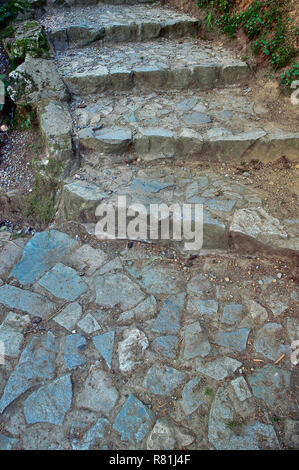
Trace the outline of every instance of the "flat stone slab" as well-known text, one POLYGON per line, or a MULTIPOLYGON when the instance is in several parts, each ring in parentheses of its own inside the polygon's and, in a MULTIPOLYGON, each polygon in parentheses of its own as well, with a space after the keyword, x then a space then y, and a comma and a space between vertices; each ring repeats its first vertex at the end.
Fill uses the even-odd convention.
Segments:
POLYGON ((282 354, 290 354, 291 350, 290 346, 286 345, 281 342, 281 337, 283 330, 282 324, 274 323, 268 323, 262 327, 257 333, 253 344, 256 351, 261 354, 265 357, 271 360, 275 361, 280 358, 282 354))
POLYGON ((197 360, 196 367, 197 371, 212 378, 216 380, 222 380, 227 377, 233 374, 236 370, 242 366, 242 363, 232 358, 224 356, 224 357, 212 361, 206 362, 201 361, 203 360, 197 360))
POLYGON ((23 285, 32 284, 38 280, 42 275, 60 261, 73 250, 78 247, 78 243, 67 234, 54 230, 40 232, 35 234, 31 240, 26 244, 21 261, 15 265, 10 274, 13 277, 19 280, 23 285))
POLYGON ((124 373, 129 373, 133 371, 136 367, 144 362, 144 358, 145 350, 148 348, 149 344, 148 340, 145 334, 141 330, 135 329, 127 330, 124 334, 125 338, 119 342, 118 347, 119 370, 124 373))
POLYGON ((93 341, 94 345, 96 348, 100 353, 104 359, 108 367, 111 369, 112 362, 112 358, 114 345, 115 331, 109 331, 109 332, 99 335, 93 337, 93 341))
POLYGON ((157 395, 161 395, 166 396, 170 394, 180 385, 184 382, 185 378, 185 374, 175 369, 170 367, 162 366, 155 364, 149 370, 146 377, 145 381, 145 385, 148 391, 157 395))
POLYGON ((210 353, 211 347, 206 333, 198 321, 190 324, 186 325, 185 329, 184 338, 184 347, 183 360, 189 360, 194 358, 198 356, 205 357, 210 353))
POLYGON ((69 304, 58 314, 58 315, 54 317, 54 321, 63 327, 70 331, 74 330, 77 323, 81 317, 83 312, 82 309, 81 305, 77 302, 73 302, 69 304))
POLYGON ((291 375, 289 371, 280 368, 274 365, 267 365, 262 368, 255 371, 248 377, 248 380, 253 392, 254 396, 263 399, 271 408, 279 401, 277 400, 282 400, 290 384, 290 377, 291 375))
POLYGON ((239 352, 245 350, 247 345, 247 340, 250 330, 251 329, 245 328, 241 328, 234 331, 220 331, 216 338, 216 343, 222 346, 239 352))
POLYGON ((95 279, 96 299, 96 303, 100 305, 112 307, 119 304, 122 309, 126 310, 133 307, 144 299, 144 295, 140 288, 126 275, 119 273, 109 274, 103 276, 99 276, 95 279))
POLYGON ((0 303, 10 308, 16 309, 35 316, 40 316, 45 319, 52 313, 56 306, 45 297, 41 295, 32 292, 28 290, 23 290, 19 288, 6 284, 0 287, 0 303))
POLYGON ((93 426, 79 439, 77 438, 72 441, 72 448, 75 450, 88 450, 95 445, 96 441, 105 437, 108 430, 109 430, 110 424, 108 420, 104 418, 99 418, 94 426, 93 426))
POLYGON ((67 369, 74 369, 79 366, 86 362, 85 356, 79 352, 84 350, 87 345, 87 340, 83 335, 79 334, 73 334, 67 336, 65 342, 64 357, 67 369))
POLYGON ((4 345, 4 352, 5 356, 18 357, 20 352, 20 350, 24 337, 23 333, 23 329, 30 323, 29 315, 20 315, 10 311, 0 326, 0 340, 4 345))
POLYGON ((184 293, 172 296, 171 296, 166 299, 163 305, 159 314, 155 320, 151 331, 161 334, 176 334, 180 331, 181 319, 182 314, 184 306, 185 298, 185 294, 184 293))
POLYGON ((152 343, 152 349, 158 354, 166 357, 171 359, 175 359, 177 354, 178 347, 178 343, 179 341, 177 336, 170 335, 166 335, 164 336, 160 336, 156 338, 155 339, 152 343))
POLYGON ((40 279, 39 284, 46 289, 53 295, 56 297, 71 301, 75 300, 87 290, 87 285, 77 273, 71 268, 62 264, 63 263, 58 263, 47 273, 40 279))
POLYGON ((147 408, 144 404, 133 395, 131 394, 125 403, 114 421, 113 428, 121 434, 121 440, 130 442, 134 444, 143 440, 149 432, 153 424, 154 418, 152 411, 147 408))
POLYGON ((55 380, 50 384, 39 389, 27 398, 24 404, 24 411, 26 420, 28 424, 33 424, 39 422, 48 422, 54 424, 61 425, 63 424, 65 415, 71 406, 72 400, 72 386, 71 377, 69 374, 55 380))

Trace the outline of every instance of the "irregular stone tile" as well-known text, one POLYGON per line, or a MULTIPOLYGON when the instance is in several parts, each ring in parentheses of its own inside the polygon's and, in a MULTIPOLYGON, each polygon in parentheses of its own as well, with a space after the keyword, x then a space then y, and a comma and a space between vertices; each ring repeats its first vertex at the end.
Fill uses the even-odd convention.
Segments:
POLYGON ((196 322, 189 324, 185 327, 184 340, 184 348, 183 359, 188 360, 194 358, 198 356, 204 357, 208 355, 211 349, 206 332, 202 328, 199 322, 196 322))
POLYGON ((145 321, 150 319, 154 317, 156 313, 156 305, 157 303, 155 297, 151 295, 138 305, 132 309, 124 312, 118 317, 117 323, 125 324, 133 320, 138 321, 145 321))
POLYGON ((242 366, 242 363, 232 358, 228 357, 223 357, 213 361, 204 363, 202 360, 196 362, 196 370, 203 374, 208 376, 216 380, 222 380, 227 377, 233 374, 236 370, 242 366))
POLYGON ((207 279, 206 277, 201 274, 200 274, 193 277, 192 278, 187 284, 187 289, 188 291, 197 295, 203 295, 207 290, 208 292, 211 288, 211 284, 207 279))
POLYGON ((196 97, 193 97, 185 99, 178 104, 177 107, 180 111, 186 112, 189 111, 197 104, 198 100, 196 97))
POLYGON ((5 356, 18 357, 20 352, 21 345, 24 337, 22 332, 24 327, 30 323, 30 319, 28 315, 20 315, 13 312, 9 312, 5 319, 0 327, 0 340, 4 345, 4 352, 5 356))
POLYGON ((250 318, 256 322, 258 321, 260 322, 264 322, 268 320, 268 314, 265 308, 257 302, 251 299, 245 298, 244 299, 244 304, 248 310, 250 318))
POLYGON ((157 395, 162 395, 166 396, 170 394, 180 385, 184 382, 185 378, 185 374, 173 368, 164 366, 165 365, 154 364, 148 371, 145 381, 145 385, 147 390, 157 395))
POLYGON ((130 309, 140 302, 145 297, 140 288, 125 275, 120 273, 109 274, 95 278, 96 298, 96 304, 112 307, 119 304, 122 309, 130 309))
POLYGON ((104 358, 107 365, 111 370, 111 368, 112 358, 114 345, 115 331, 109 331, 109 332, 93 337, 93 342, 96 348, 104 358))
POLYGON ((240 401, 243 401, 252 396, 252 394, 249 389, 244 377, 241 376, 231 381, 231 385, 233 388, 237 396, 240 401))
POLYGON ((67 369, 74 369, 79 366, 85 363, 86 359, 78 352, 83 350, 87 345, 87 340, 83 335, 79 334, 73 334, 67 336, 65 342, 64 357, 67 369))
POLYGON ((283 335, 283 329, 281 325, 277 323, 268 323, 262 327, 256 334, 253 345, 256 351, 260 353, 264 356, 274 361, 279 358, 282 354, 286 353, 291 353, 291 349, 290 346, 281 343, 281 339, 283 335))
POLYGON ((62 264, 63 263, 58 263, 47 273, 39 280, 39 284, 50 292, 53 296, 60 298, 70 301, 74 301, 87 290, 87 285, 77 273, 71 268, 62 264))
POLYGON ((241 328, 234 331, 220 331, 217 335, 215 342, 220 345, 239 352, 245 350, 247 345, 247 340, 250 330, 249 328, 241 328))
POLYGON ((209 123, 211 122, 211 118, 208 114, 202 113, 196 111, 190 114, 187 114, 183 115, 183 119, 186 124, 189 125, 195 125, 209 123))
POLYGON ((236 413, 233 404, 229 399, 226 388, 220 387, 217 391, 216 395, 210 410, 208 435, 210 442, 214 445, 217 450, 242 450, 277 449, 280 447, 273 426, 264 424, 257 421, 244 425, 238 425, 238 430, 233 430, 235 429, 228 424, 236 422, 236 413))
POLYGON ((280 399, 282 398, 288 388, 290 384, 290 372, 286 370, 280 368, 274 365, 267 365, 253 372, 248 378, 249 383, 252 389, 254 396, 262 399, 271 407, 280 399))
POLYGON ((286 320, 286 330, 290 340, 290 344, 291 343, 299 338, 299 320, 296 319, 291 317, 286 320))
POLYGON ((217 317, 218 307, 218 302, 214 300, 208 300, 192 299, 192 302, 200 314, 209 317, 217 317))
POLYGON ((151 330, 160 334, 175 334, 179 332, 180 328, 181 318, 185 300, 185 293, 175 295, 167 298, 164 303, 159 314, 156 319, 151 330))
POLYGON ((284 423, 284 438, 288 445, 293 449, 298 449, 299 447, 299 420, 294 421, 290 419, 286 419, 284 423))
POLYGON ((175 448, 176 440, 174 430, 172 425, 168 419, 164 418, 160 418, 156 423, 149 436, 147 440, 147 450, 171 450, 175 448))
POLYGON ((288 304, 286 301, 282 301, 281 296, 277 293, 273 293, 268 296, 270 297, 265 299, 265 303, 268 305, 272 312, 275 318, 281 314, 288 308, 288 304))
POLYGON ((97 269, 103 265, 106 261, 107 257, 106 253, 99 248, 95 249, 88 245, 83 245, 78 249, 68 256, 67 260, 64 261, 76 270, 84 273, 89 276, 93 275, 97 269))
POLYGON ((34 316, 40 316, 44 319, 47 319, 56 306, 45 297, 29 291, 20 289, 10 285, 6 284, 0 287, 0 303, 10 308, 20 310, 34 316))
POLYGON ((101 327, 95 318, 89 313, 87 313, 83 319, 78 322, 78 325, 85 333, 90 334, 101 329, 101 327))
POLYGON ((12 450, 13 446, 19 441, 16 439, 3 434, 0 434, 0 449, 1 451, 8 450, 12 450))
POLYGON ((242 317, 243 307, 241 304, 225 304, 221 320, 223 324, 224 323, 231 325, 233 325, 241 320, 242 317))
POLYGON ((78 407, 89 409, 98 412, 100 412, 109 417, 111 411, 115 405, 118 399, 118 393, 116 389, 113 385, 111 376, 109 374, 93 365, 90 370, 82 390, 78 393, 76 403, 78 407))
POLYGON ((64 430, 62 426, 52 424, 42 422, 44 423, 37 423, 27 427, 25 432, 21 435, 22 448, 29 450, 48 450, 70 450, 70 445, 68 440, 64 433, 64 430))
POLYGON ((96 272, 100 275, 105 274, 111 271, 121 270, 123 267, 119 258, 117 257, 107 263, 96 272))
POLYGON ((223 200, 216 198, 208 200, 205 203, 206 207, 212 211, 225 212, 231 212, 234 207, 236 203, 236 200, 223 200))
POLYGON ((129 441, 134 444, 143 440, 149 432, 152 426, 154 419, 153 413, 139 400, 135 396, 131 394, 121 409, 116 418, 113 425, 114 430, 118 431, 121 435, 121 440, 125 441, 129 441))
POLYGON ((133 329, 124 333, 125 339, 119 343, 118 347, 118 351, 119 365, 120 371, 125 373, 130 372, 143 362, 144 354, 145 350, 148 348, 149 344, 148 340, 145 334, 141 331, 137 329, 133 329))
POLYGON ((132 182, 131 186, 130 187, 135 190, 144 193, 142 192, 149 193, 155 193, 159 192, 163 189, 173 186, 173 184, 155 180, 149 181, 144 181, 138 178, 135 178, 132 182))
MULTIPOLYGON (((0 268, 0 276, 2 276, 10 270, 11 270, 13 266, 17 264, 22 255, 24 246, 25 244, 25 240, 14 240, 13 243, 6 243, 0 252, 1 263, 0 268)), ((0 241, 0 249, 1 247, 1 239, 0 241)))
POLYGON ((54 317, 54 321, 66 329, 70 331, 74 331, 76 324, 82 315, 82 308, 80 304, 76 302, 75 302, 68 304, 58 315, 54 317))
POLYGON ((128 270, 132 276, 136 278, 141 285, 150 293, 155 295, 164 294, 170 294, 182 291, 182 286, 180 281, 177 276, 176 272, 170 269, 159 266, 152 266, 150 267, 146 266, 141 269, 132 268, 128 268, 128 270))
POLYGON ((70 374, 68 374, 55 380, 51 383, 38 389, 38 390, 30 395, 24 402, 24 412, 27 423, 32 424, 39 422, 48 422, 54 424, 61 425, 63 424, 65 415, 71 406, 72 400, 72 383, 70 374))
POLYGON ((201 378, 195 377, 190 380, 184 387, 182 393, 182 407, 184 412, 187 416, 193 413, 203 402, 199 385, 201 384, 201 378))
POLYGON ((47 334, 41 337, 34 337, 27 346, 22 353, 18 364, 10 376, 7 383, 0 401, 0 414, 4 411, 6 407, 22 394, 38 383, 43 380, 51 380, 54 376, 55 366, 54 362, 57 349, 57 345, 55 341, 55 336, 49 331, 47 334))
MULTIPOLYGON (((81 439, 74 439, 72 442, 72 448, 75 450, 88 450, 95 445, 97 440, 104 438, 110 425, 109 421, 104 418, 99 418, 94 426, 93 426, 85 433, 81 439)), ((99 449, 97 446, 97 450, 99 449)))
POLYGON ((25 247, 21 261, 14 267, 10 274, 13 277, 19 280, 23 284, 31 284, 38 280, 42 275, 65 257, 73 250, 78 247, 78 243, 67 234, 54 230, 36 233, 29 241, 25 247))
POLYGON ((162 336, 155 338, 155 339, 152 343, 152 348, 155 352, 171 359, 175 359, 177 354, 178 344, 178 340, 177 336, 167 335, 166 336, 162 336))

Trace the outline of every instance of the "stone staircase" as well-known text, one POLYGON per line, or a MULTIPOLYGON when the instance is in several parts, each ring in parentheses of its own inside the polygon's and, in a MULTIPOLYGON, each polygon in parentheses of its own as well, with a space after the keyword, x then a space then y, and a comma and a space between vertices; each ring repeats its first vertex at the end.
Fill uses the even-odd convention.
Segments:
POLYGON ((55 50, 57 68, 71 95, 70 109, 72 114, 74 139, 79 149, 81 162, 80 169, 66 180, 62 193, 60 209, 66 218, 87 223, 96 222, 95 210, 101 201, 114 205, 117 214, 118 196, 125 196, 130 204, 141 203, 148 208, 153 204, 204 204, 204 248, 212 249, 245 246, 248 250, 267 245, 276 250, 298 250, 296 224, 286 226, 284 213, 268 214, 263 207, 263 201, 267 194, 266 190, 253 188, 246 176, 235 177, 233 182, 229 174, 223 174, 222 163, 247 161, 251 159, 271 161, 283 155, 293 159, 297 157, 299 148, 299 133, 289 132, 274 125, 267 111, 256 107, 251 95, 249 84, 254 78, 250 67, 234 53, 199 39, 200 23, 197 19, 148 2, 113 4, 84 2, 71 8, 48 9, 41 21, 55 50))

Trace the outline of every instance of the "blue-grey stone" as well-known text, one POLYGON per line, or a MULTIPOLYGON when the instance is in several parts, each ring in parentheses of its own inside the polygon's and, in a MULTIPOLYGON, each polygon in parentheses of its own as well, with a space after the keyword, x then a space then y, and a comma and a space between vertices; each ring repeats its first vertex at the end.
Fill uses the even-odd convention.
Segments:
MULTIPOLYGON (((99 418, 94 426, 93 426, 85 433, 81 439, 74 439, 72 442, 72 446, 74 450, 88 450, 95 444, 97 439, 103 439, 105 436, 110 425, 109 421, 104 418, 99 418)), ((98 446, 97 449, 98 451, 98 446)))
POLYGON ((83 350, 87 345, 87 340, 82 334, 78 334, 67 335, 65 345, 64 356, 67 368, 69 369, 73 369, 86 362, 85 358, 78 352, 83 350))
POLYGON ((139 400, 135 396, 131 394, 118 414, 112 427, 121 434, 121 439, 124 441, 129 441, 134 444, 143 440, 151 429, 154 419, 153 413, 139 400))
POLYGON ((223 324, 224 323, 231 325, 235 324, 235 323, 240 321, 242 317, 243 308, 242 304, 225 304, 221 320, 223 324))
POLYGON ((204 363, 203 361, 198 361, 196 365, 199 372, 212 378, 216 380, 222 380, 227 377, 233 374, 236 370, 242 366, 242 363, 232 358, 224 356, 215 360, 204 363))
POLYGON ((192 323, 185 326, 184 343, 184 351, 183 356, 184 360, 189 360, 194 358, 198 356, 204 357, 208 355, 211 349, 211 348, 206 332, 202 328, 199 321, 192 323))
POLYGON ((249 383, 255 396, 262 399, 271 407, 285 394, 290 384, 290 377, 291 375, 289 371, 280 368, 274 365, 267 365, 253 372, 248 378, 249 383))
POLYGON ((220 345, 239 352, 246 349, 247 341, 250 330, 249 328, 241 328, 234 331, 220 331, 216 338, 216 343, 220 345))
POLYGON ((194 112, 190 114, 183 115, 183 119, 186 124, 189 125, 194 125, 208 123, 212 122, 212 121, 211 117, 207 114, 198 112, 194 112))
POLYGON ((12 450, 13 446, 17 443, 18 440, 16 439, 3 434, 0 434, 0 449, 1 451, 8 450, 12 450))
POLYGON ((48 422, 54 424, 61 425, 63 424, 65 415, 71 406, 72 400, 72 383, 70 374, 68 374, 55 380, 51 383, 38 389, 38 390, 30 395, 24 402, 24 412, 27 423, 32 424, 39 422, 48 422))
POLYGON ((201 315, 214 317, 216 318, 218 310, 218 302, 214 300, 206 300, 192 299, 192 302, 201 315))
POLYGON ((71 301, 73 301, 76 299, 87 290, 87 285, 77 273, 74 269, 64 265, 62 263, 58 263, 47 273, 39 280, 39 284, 50 292, 56 297, 71 301))
POLYGON ((154 340, 152 344, 152 348, 155 352, 171 359, 175 359, 177 352, 178 344, 178 340, 177 336, 167 335, 166 336, 162 336, 158 337, 154 340))
POLYGON ((215 199, 206 200, 205 205, 207 208, 213 211, 226 212, 231 212, 234 207, 236 203, 236 200, 224 200, 217 198, 213 198, 215 199))
POLYGON ((113 331, 108 331, 110 332, 93 337, 93 342, 96 348, 104 358, 107 365, 111 370, 112 357, 113 353, 114 343, 115 332, 113 331))
POLYGON ((95 279, 96 299, 97 304, 106 306, 111 308, 118 304, 121 309, 129 309, 133 307, 143 300, 145 296, 139 287, 127 276, 121 273, 108 273, 105 275, 99 276, 95 279))
POLYGON ((156 193, 162 190, 170 187, 174 185, 171 183, 167 183, 162 180, 144 181, 140 179, 137 178, 132 181, 131 188, 136 190, 137 191, 141 191, 147 193, 156 193))
POLYGON ((55 357, 57 350, 56 337, 49 331, 46 336, 38 337, 34 337, 24 350, 21 356, 18 364, 10 376, 7 383, 0 401, 0 413, 2 413, 6 407, 22 394, 41 381, 45 380, 49 380, 54 377, 55 367, 55 357))
POLYGON ((200 176, 198 179, 198 181, 200 188, 204 188, 208 187, 209 183, 209 179, 208 176, 200 176))
POLYGON ((182 406, 184 411, 186 415, 192 414, 203 402, 199 388, 199 384, 201 383, 201 378, 195 377, 190 380, 184 387, 182 393, 182 406))
POLYGON ((262 327, 257 333, 253 344, 256 351, 260 353, 269 359, 276 361, 282 354, 286 353, 291 353, 291 346, 282 344, 280 340, 283 332, 283 328, 280 324, 276 323, 268 323, 262 327))
POLYGON ((188 98, 182 101, 176 106, 179 110, 184 112, 189 111, 197 104, 198 100, 196 97, 190 97, 192 98, 188 98))
POLYGON ((128 113, 124 115, 124 119, 128 122, 137 122, 138 120, 138 119, 135 114, 134 112, 130 112, 132 113, 128 113))
POLYGON ((167 298, 164 303, 160 312, 156 319, 151 330, 160 334, 175 334, 179 332, 183 307, 184 307, 185 293, 175 295, 167 298))
POLYGON ((78 243, 68 235, 54 230, 36 233, 33 237, 27 244, 24 249, 22 260, 13 268, 10 275, 18 280, 23 284, 31 284, 38 280, 42 275, 60 261, 73 250, 78 247, 78 243))
POLYGON ((162 395, 166 396, 170 394, 180 385, 184 382, 185 378, 185 374, 173 368, 162 365, 154 364, 149 370, 146 376, 145 384, 148 391, 158 395, 162 395))
POLYGON ((25 290, 6 284, 0 287, 0 303, 10 308, 20 310, 34 316, 40 316, 46 320, 55 307, 56 306, 45 297, 29 291, 25 290))
POLYGON ((182 291, 182 284, 175 271, 171 269, 165 268, 161 266, 152 266, 150 267, 146 266, 140 269, 134 267, 130 268, 130 267, 127 268, 131 275, 136 278, 141 285, 150 293, 155 295, 164 294, 170 294, 182 291))

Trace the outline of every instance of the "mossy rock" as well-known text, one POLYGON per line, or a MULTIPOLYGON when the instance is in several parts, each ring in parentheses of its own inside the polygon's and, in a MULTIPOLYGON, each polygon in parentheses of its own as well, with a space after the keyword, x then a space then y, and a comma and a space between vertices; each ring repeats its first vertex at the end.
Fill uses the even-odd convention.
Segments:
POLYGON ((50 46, 44 31, 37 21, 27 21, 21 23, 7 31, 7 34, 10 33, 10 37, 5 38, 3 41, 4 47, 9 57, 13 61, 22 62, 25 60, 26 54, 30 54, 32 57, 39 58, 48 58, 50 54, 50 46))

